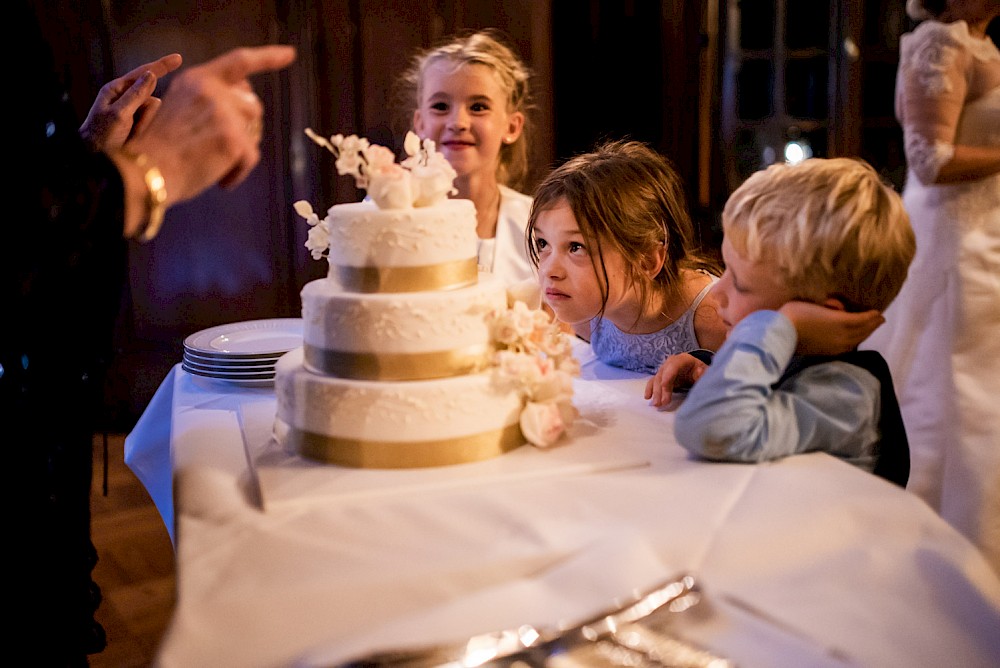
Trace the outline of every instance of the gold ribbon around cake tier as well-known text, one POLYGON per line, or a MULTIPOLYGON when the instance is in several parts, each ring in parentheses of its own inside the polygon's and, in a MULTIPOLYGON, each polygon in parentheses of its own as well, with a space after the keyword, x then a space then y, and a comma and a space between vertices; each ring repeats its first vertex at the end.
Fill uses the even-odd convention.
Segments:
POLYGON ((495 348, 487 343, 454 350, 422 353, 360 353, 329 350, 308 345, 304 345, 304 356, 307 367, 318 372, 341 378, 356 380, 423 380, 450 377, 476 372, 489 367, 495 348))
POLYGON ((422 266, 382 267, 365 266, 361 267, 335 265, 336 274, 341 286, 350 291, 365 293, 393 293, 427 291, 456 289, 476 284, 478 277, 478 266, 475 258, 422 266))
POLYGON ((304 457, 323 462, 358 468, 414 468, 449 465, 479 461, 497 456, 521 446, 526 442, 517 423, 505 428, 452 439, 403 442, 395 442, 348 439, 322 435, 291 428, 288 433, 289 443, 304 457))

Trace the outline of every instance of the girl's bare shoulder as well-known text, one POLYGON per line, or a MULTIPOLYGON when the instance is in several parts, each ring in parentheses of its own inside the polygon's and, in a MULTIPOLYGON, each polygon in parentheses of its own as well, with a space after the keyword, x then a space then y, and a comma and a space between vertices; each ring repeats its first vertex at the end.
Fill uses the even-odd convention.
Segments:
MULTIPOLYGON (((727 335, 727 329, 724 322, 719 315, 715 297, 710 290, 702 299, 695 310, 694 319, 695 334, 701 347, 715 352, 723 343, 727 335)), ((705 287, 714 283, 718 278, 702 272, 692 272, 698 275, 690 280, 690 291, 692 302, 705 287)))

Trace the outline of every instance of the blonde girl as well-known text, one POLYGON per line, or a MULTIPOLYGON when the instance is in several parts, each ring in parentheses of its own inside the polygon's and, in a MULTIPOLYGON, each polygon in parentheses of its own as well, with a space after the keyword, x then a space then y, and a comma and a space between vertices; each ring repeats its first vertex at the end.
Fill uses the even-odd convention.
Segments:
POLYGON ((577 335, 590 342, 597 357, 605 363, 639 372, 654 373, 669 355, 696 349, 717 350, 727 333, 708 292, 721 271, 715 261, 697 250, 693 225, 686 208, 681 179, 667 159, 641 142, 616 140, 599 146, 594 152, 575 157, 552 172, 537 189, 528 225, 532 259, 537 267, 543 300, 577 335))
POLYGON ((457 172, 455 197, 472 200, 476 207, 480 267, 497 275, 510 285, 535 277, 525 242, 525 232, 532 198, 513 189, 521 186, 528 174, 528 146, 530 98, 530 71, 494 31, 487 30, 459 37, 416 54, 398 83, 397 91, 412 110, 412 127, 420 137, 432 139, 457 172))

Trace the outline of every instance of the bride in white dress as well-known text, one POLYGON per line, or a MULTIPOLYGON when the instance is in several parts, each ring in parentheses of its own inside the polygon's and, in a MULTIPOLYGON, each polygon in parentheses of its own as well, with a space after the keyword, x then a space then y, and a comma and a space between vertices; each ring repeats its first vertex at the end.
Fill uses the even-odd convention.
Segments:
POLYGON ((901 39, 895 110, 904 132, 908 174, 903 196, 917 239, 917 254, 901 293, 885 313, 886 322, 863 346, 880 350, 892 369, 909 438, 912 468, 908 486, 979 547, 1000 575, 1000 52, 985 33, 990 21, 1000 16, 1000 0, 908 0, 907 9, 913 19, 924 20, 901 39))

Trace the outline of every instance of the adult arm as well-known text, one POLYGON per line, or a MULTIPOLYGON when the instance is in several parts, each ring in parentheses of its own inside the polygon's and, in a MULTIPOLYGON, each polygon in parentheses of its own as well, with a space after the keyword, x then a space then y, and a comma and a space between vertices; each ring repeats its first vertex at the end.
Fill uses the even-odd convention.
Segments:
POLYGON ((10 147, 19 165, 12 179, 12 191, 24 194, 15 199, 11 224, 3 226, 2 240, 8 260, 3 263, 2 302, 9 322, 21 325, 3 328, 3 351, 48 349, 47 343, 61 334, 49 326, 54 320, 82 330, 61 339, 87 349, 85 338, 102 339, 95 327, 75 327, 85 321, 113 322, 119 306, 117 290, 125 268, 125 238, 135 236, 144 226, 150 211, 144 169, 130 156, 144 152, 165 176, 168 206, 192 198, 215 183, 231 186, 239 182, 259 160, 257 139, 247 130, 260 120, 260 103, 250 91, 247 76, 291 63, 295 56, 293 48, 280 46, 239 49, 177 75, 147 130, 121 148, 95 153, 83 140, 58 67, 29 8, 16 4, 26 14, 14 23, 25 27, 29 38, 25 58, 32 66, 12 69, 12 89, 22 91, 22 101, 14 106, 10 147))
POLYGON ((986 91, 970 91, 971 70, 975 67, 1000 67, 997 63, 978 63, 970 48, 971 39, 965 22, 946 24, 928 20, 907 37, 903 44, 898 82, 897 115, 903 128, 907 163, 923 184, 952 183, 980 179, 1000 172, 1000 146, 980 146, 957 143, 957 131, 959 120, 971 94, 978 95, 986 91))
POLYGON ((129 138, 139 135, 152 119, 162 100, 153 95, 159 79, 181 66, 182 58, 179 54, 173 53, 142 65, 102 86, 80 129, 81 136, 95 150, 111 150, 121 148, 129 138))
POLYGON ((284 68, 295 59, 295 49, 288 46, 239 47, 205 63, 177 73, 163 97, 161 105, 143 133, 131 140, 121 149, 108 152, 121 174, 125 189, 125 236, 134 237, 142 230, 148 219, 147 190, 144 179, 149 164, 155 166, 164 177, 167 207, 189 200, 215 184, 229 189, 241 183, 260 160, 259 143, 263 104, 252 91, 249 80, 252 75, 284 68), (144 166, 133 158, 137 155, 145 155, 148 162, 144 166))

